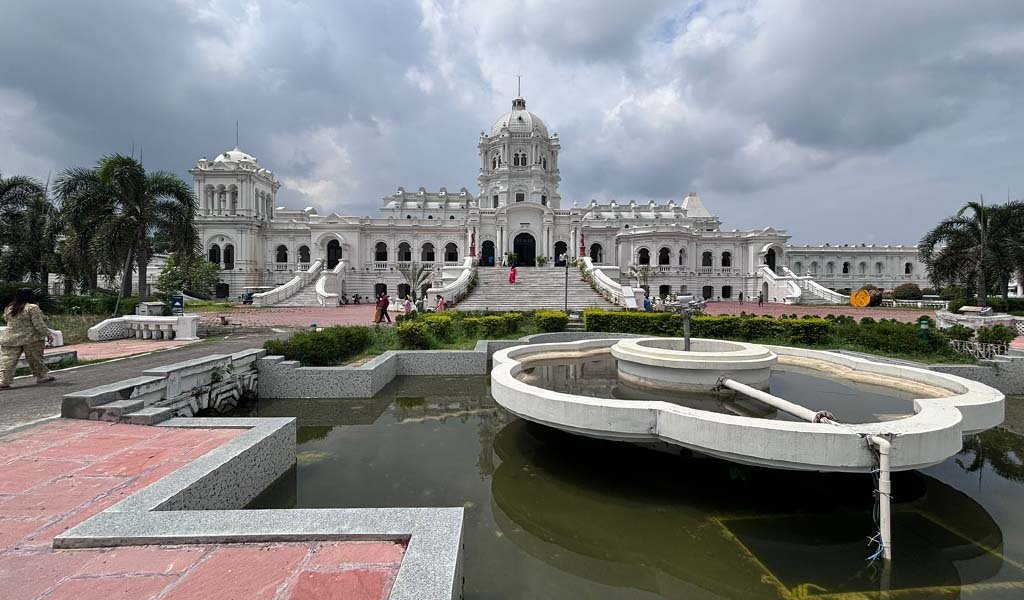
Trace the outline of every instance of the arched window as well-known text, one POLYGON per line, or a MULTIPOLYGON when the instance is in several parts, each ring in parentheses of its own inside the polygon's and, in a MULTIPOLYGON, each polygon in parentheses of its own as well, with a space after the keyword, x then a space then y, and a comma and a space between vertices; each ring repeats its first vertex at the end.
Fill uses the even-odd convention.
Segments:
POLYGON ((799 275, 803 275, 802 274, 803 267, 802 262, 798 261, 794 263, 794 270, 795 274, 799 275))
POLYGON ((731 253, 727 251, 722 253, 721 258, 721 267, 731 267, 731 253))
POLYGON ((411 213, 410 215, 406 215, 408 216, 405 218, 410 219, 412 218, 411 213))
POLYGON ((702 267, 711 267, 713 262, 713 256, 710 251, 706 251, 702 253, 702 258, 701 263, 702 267))
POLYGON ((645 248, 641 248, 638 253, 638 264, 643 265, 650 265, 650 255, 649 250, 645 248))
POLYGON ((681 248, 678 253, 678 262, 679 266, 686 266, 686 259, 687 257, 685 249, 681 248))
POLYGON ((300 247, 298 252, 299 256, 299 263, 310 263, 310 249, 304 245, 300 247))
POLYGON ((547 197, 546 195, 542 195, 541 198, 541 204, 545 206, 548 204, 547 197))
POLYGON ((433 215, 428 215, 428 220, 433 220, 433 215))
POLYGON ((445 245, 445 262, 458 262, 458 249, 456 243, 450 242, 445 245))
POLYGON ((219 245, 213 244, 210 248, 208 252, 208 260, 213 263, 220 264, 221 260, 221 251, 219 245))
POLYGON ((849 274, 850 272, 850 263, 848 262, 843 262, 842 267, 842 273, 845 274, 849 274))
POLYGON ((498 167, 498 157, 496 154, 492 159, 492 169, 497 169, 498 167))
POLYGON ((433 244, 429 242, 423 244, 421 248, 421 262, 435 262, 435 249, 433 244))
POLYGON ((865 275, 867 271, 867 263, 865 262, 860 262, 858 266, 858 270, 860 275, 865 275))
POLYGON ((342 258, 342 248, 340 242, 336 239, 330 240, 327 245, 327 266, 329 270, 335 268, 342 258))
POLYGON ((876 274, 880 275, 883 274, 884 270, 884 264, 881 262, 876 262, 875 266, 876 272, 876 274))
POLYGON ((268 193, 265 200, 265 214, 270 218, 272 218, 274 213, 273 205, 273 201, 272 197, 268 193))
POLYGON ((520 154, 516 153, 513 156, 513 166, 519 166, 519 155, 520 154))
POLYGON ((525 193, 521 192, 517 192, 515 195, 515 199, 517 203, 524 202, 525 200, 525 193))
POLYGON ((229 213, 233 215, 237 214, 238 208, 238 191, 236 187, 232 186, 229 191, 230 203, 230 208, 229 213))
POLYGON ((658 261, 658 265, 670 265, 671 252, 669 248, 663 247, 659 250, 658 261))
POLYGON ((405 242, 399 244, 397 258, 399 262, 412 262, 411 246, 405 242))
POLYGON ((908 262, 904 264, 904 271, 905 275, 911 275, 913 271, 913 267, 912 263, 908 262))
POLYGON ((721 289, 721 299, 730 299, 732 296, 732 286, 724 285, 721 289))
POLYGON ((223 253, 224 269, 231 270, 234 266, 234 248, 232 244, 226 244, 224 248, 223 253))
POLYGON ((288 251, 287 247, 283 245, 279 245, 276 250, 275 262, 280 263, 288 263, 288 251))
POLYGON ((454 220, 455 218, 455 216, 454 215, 450 215, 449 218, 449 220, 454 220))
POLYGON ((543 158, 542 159, 542 168, 545 170, 547 170, 547 158, 545 157, 543 158))
POLYGON ((834 274, 834 263, 830 261, 826 263, 826 275, 829 275, 834 274))
POLYGON ((383 242, 379 242, 375 245, 374 254, 374 260, 378 262, 386 262, 388 259, 388 251, 387 244, 383 242))
POLYGON ((810 266, 810 273, 815 274, 819 273, 818 272, 818 264, 816 261, 812 261, 811 265, 810 266))

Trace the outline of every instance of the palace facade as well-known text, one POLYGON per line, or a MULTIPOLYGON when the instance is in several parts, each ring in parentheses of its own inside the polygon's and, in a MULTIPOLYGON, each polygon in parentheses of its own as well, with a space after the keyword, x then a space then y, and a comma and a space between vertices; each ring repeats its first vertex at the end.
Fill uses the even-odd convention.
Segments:
POLYGON ((888 288, 910 281, 927 286, 927 276, 914 247, 853 245, 847 246, 790 246, 786 231, 774 228, 726 230, 695 192, 663 203, 573 202, 566 207, 559 190, 561 141, 520 97, 478 138, 479 170, 475 193, 464 187, 455 191, 400 188, 383 198, 378 217, 359 217, 278 206, 279 180, 254 157, 236 148, 199 162, 191 171, 200 208, 198 222, 207 257, 222 267, 219 296, 234 297, 251 288, 279 286, 318 263, 324 270, 344 269, 341 293, 367 295, 381 289, 398 291, 405 281, 398 269, 400 263, 418 262, 432 266, 439 281, 442 267, 459 264, 468 254, 477 258, 482 268, 501 266, 513 256, 519 265, 558 265, 584 255, 598 264, 616 267, 626 283, 632 266, 649 265, 654 275, 647 283, 660 293, 692 293, 715 299, 756 296, 773 274, 809 275, 829 289, 857 288, 868 283, 888 288))

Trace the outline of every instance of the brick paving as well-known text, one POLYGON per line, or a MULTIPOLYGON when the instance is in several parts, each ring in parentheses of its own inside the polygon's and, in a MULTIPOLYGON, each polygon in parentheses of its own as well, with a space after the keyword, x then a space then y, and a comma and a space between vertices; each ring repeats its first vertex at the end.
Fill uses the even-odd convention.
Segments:
POLYGON ((766 303, 761 307, 757 307, 756 298, 754 302, 745 302, 741 304, 737 301, 708 302, 705 313, 714 315, 729 314, 737 315, 741 313, 777 316, 784 314, 811 315, 824 316, 829 314, 850 316, 859 319, 865 317, 871 317, 877 320, 882 318, 893 319, 904 322, 913 322, 923 315, 935 318, 935 311, 930 309, 901 309, 878 307, 859 308, 851 306, 829 305, 789 305, 778 303, 766 303))
POLYGON ((173 340, 141 340, 132 338, 102 342, 89 342, 63 346, 47 350, 46 354, 64 351, 73 350, 77 352, 77 360, 82 361, 105 360, 156 351, 182 347, 194 343, 200 340, 183 341, 173 340))
POLYGON ((305 328, 315 323, 319 326, 344 325, 363 325, 372 324, 375 307, 371 304, 362 304, 333 307, 241 308, 220 312, 201 313, 200 321, 202 325, 221 326, 220 320, 222 316, 230 320, 231 324, 237 324, 243 327, 252 328, 284 327, 291 328, 305 328))
POLYGON ((6 600, 143 600, 229 599, 248 600, 308 600, 334 598, 363 600, 387 598, 405 551, 401 545, 388 542, 310 542, 306 543, 145 546, 81 550, 53 550, 52 539, 59 534, 240 434, 240 429, 174 429, 58 419, 0 438, 0 595, 6 600))

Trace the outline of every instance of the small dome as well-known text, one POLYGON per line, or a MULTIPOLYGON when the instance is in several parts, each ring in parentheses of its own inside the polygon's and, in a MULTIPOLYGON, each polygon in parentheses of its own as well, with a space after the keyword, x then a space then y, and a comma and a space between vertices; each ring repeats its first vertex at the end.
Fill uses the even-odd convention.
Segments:
POLYGON ((518 98, 513 101, 513 110, 501 116, 493 125, 491 131, 492 136, 500 134, 502 128, 507 127, 511 133, 528 133, 535 132, 546 138, 549 137, 548 131, 542 119, 533 113, 526 110, 525 99, 518 98))
POLYGON ((238 163, 242 162, 257 163, 257 160, 252 156, 242 151, 237 146, 235 148, 220 154, 214 159, 214 162, 234 162, 238 163))

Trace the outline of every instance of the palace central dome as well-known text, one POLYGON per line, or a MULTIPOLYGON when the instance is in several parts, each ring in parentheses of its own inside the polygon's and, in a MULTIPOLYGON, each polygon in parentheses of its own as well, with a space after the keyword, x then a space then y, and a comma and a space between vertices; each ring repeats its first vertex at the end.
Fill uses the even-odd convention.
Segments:
POLYGON ((549 137, 548 130, 542 119, 533 113, 526 110, 525 100, 522 98, 516 98, 513 102, 513 110, 507 113, 498 118, 492 127, 491 132, 491 136, 498 135, 504 127, 508 128, 511 133, 527 133, 535 132, 546 138, 549 137))

